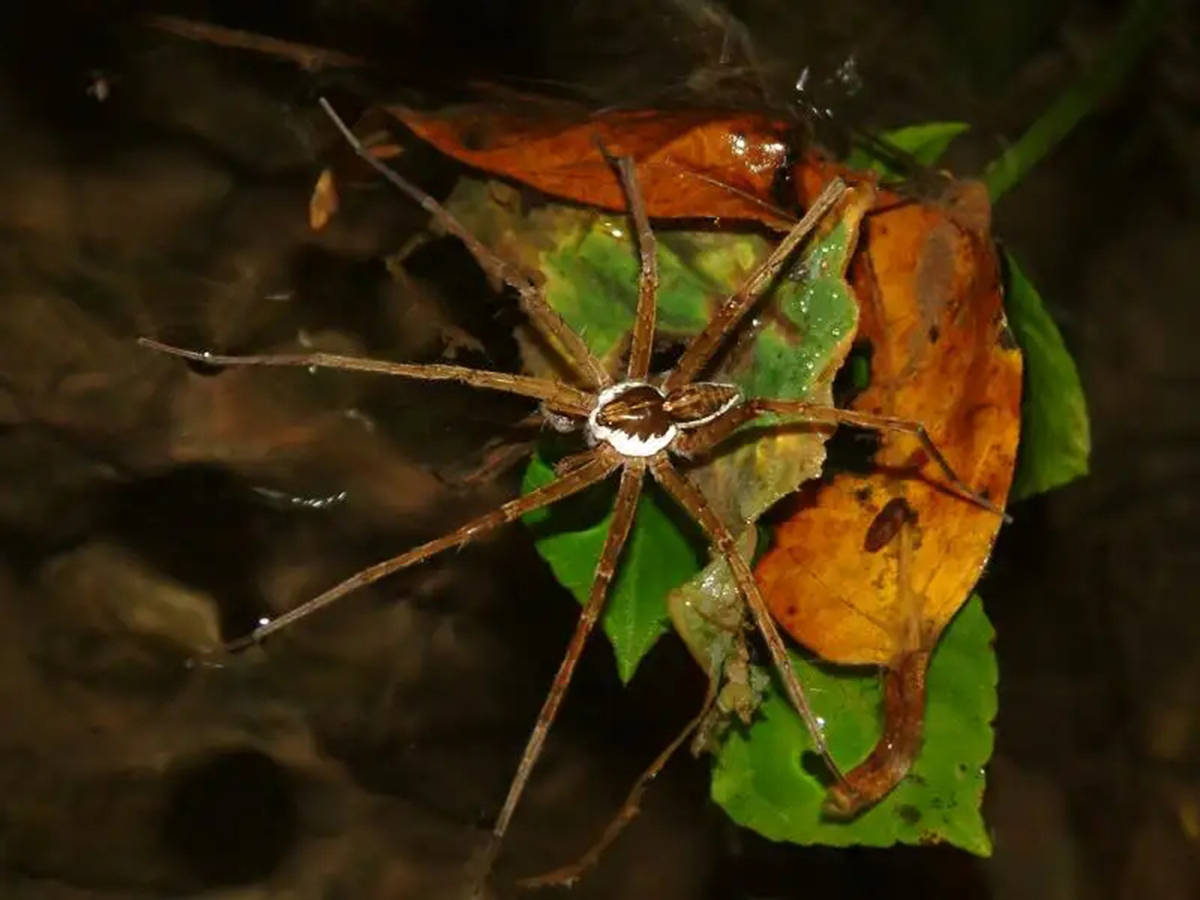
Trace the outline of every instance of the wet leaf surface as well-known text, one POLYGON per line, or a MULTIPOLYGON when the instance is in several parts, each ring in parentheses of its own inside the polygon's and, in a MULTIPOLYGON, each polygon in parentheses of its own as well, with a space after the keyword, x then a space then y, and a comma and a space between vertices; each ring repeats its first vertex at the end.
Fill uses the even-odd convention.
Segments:
MULTIPOLYGON (((827 661, 886 666, 884 681, 889 693, 884 735, 877 749, 848 774, 849 788, 834 789, 830 801, 850 814, 876 801, 898 783, 920 749, 924 693, 919 676, 942 631, 977 582, 1001 523, 1000 516, 955 494, 915 436, 892 431, 880 434, 867 474, 846 472, 815 486, 797 502, 795 513, 778 528, 775 545, 758 566, 758 579, 776 617, 792 635, 827 661), (904 552, 869 552, 879 517, 898 498, 910 512, 912 534, 904 552)), ((997 260, 987 228, 987 203, 980 186, 960 182, 935 201, 898 203, 869 217, 864 245, 853 275, 861 306, 858 340, 870 342, 871 383, 848 404, 856 410, 922 422, 949 463, 970 488, 1002 506, 1011 483, 1020 423, 1021 357, 1004 318, 997 260)), ((820 181, 810 174, 811 192, 820 181)))

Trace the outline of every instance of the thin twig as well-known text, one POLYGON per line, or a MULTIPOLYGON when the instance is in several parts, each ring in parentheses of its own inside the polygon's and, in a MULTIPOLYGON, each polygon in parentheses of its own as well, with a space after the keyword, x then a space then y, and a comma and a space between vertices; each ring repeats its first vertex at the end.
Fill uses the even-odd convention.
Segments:
POLYGON ((305 70, 314 72, 326 68, 362 67, 369 64, 366 60, 343 52, 226 27, 170 15, 150 14, 143 20, 153 28, 190 40, 259 53, 292 61, 305 70))

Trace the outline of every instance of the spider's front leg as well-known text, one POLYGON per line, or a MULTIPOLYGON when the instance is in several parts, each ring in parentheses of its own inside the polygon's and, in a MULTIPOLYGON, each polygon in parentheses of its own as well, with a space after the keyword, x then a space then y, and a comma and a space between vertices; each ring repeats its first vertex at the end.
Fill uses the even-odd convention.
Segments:
POLYGON ((741 427, 768 413, 804 417, 802 424, 831 428, 844 424, 884 432, 897 432, 909 434, 917 438, 931 459, 949 482, 946 489, 968 502, 1001 516, 1006 521, 1011 520, 1006 512, 983 494, 973 489, 955 470, 923 424, 917 421, 844 409, 797 400, 780 400, 768 398, 753 398, 738 405, 699 428, 682 433, 671 447, 676 454, 690 461, 695 460, 716 448, 741 427))
POLYGON ((815 404, 804 401, 756 398, 746 404, 753 414, 749 418, 765 413, 800 415, 812 425, 848 425, 866 428, 880 432, 896 432, 909 434, 917 438, 927 453, 949 482, 945 489, 966 501, 998 515, 1005 521, 1011 521, 1004 509, 970 486, 953 468, 924 425, 918 421, 815 404))

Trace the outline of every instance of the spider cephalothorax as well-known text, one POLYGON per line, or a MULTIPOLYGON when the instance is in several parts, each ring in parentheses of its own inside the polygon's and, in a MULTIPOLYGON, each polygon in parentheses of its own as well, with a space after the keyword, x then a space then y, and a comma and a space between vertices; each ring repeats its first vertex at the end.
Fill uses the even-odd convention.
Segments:
POLYGON ((598 395, 596 404, 586 420, 585 432, 589 447, 605 441, 623 456, 642 458, 670 449, 681 432, 709 424, 738 405, 744 399, 741 390, 735 386, 715 383, 699 383, 687 385, 668 393, 646 381, 625 381, 606 388, 598 395))
POLYGON ((489 868, 567 689, 584 644, 597 621, 631 526, 647 474, 695 520, 730 570, 792 705, 804 720, 836 780, 841 777, 789 660, 787 650, 733 533, 692 480, 676 468, 671 455, 689 458, 709 451, 744 424, 772 412, 827 425, 846 423, 862 427, 907 431, 920 439, 955 491, 988 508, 994 508, 959 479, 919 423, 792 400, 744 396, 737 386, 697 380, 807 235, 844 194, 846 185, 835 178, 781 241, 734 292, 719 305, 708 324, 690 340, 671 370, 652 380, 649 370, 655 334, 657 275, 656 247, 631 158, 613 160, 627 200, 640 258, 637 308, 624 375, 617 381, 585 343, 546 302, 539 283, 489 250, 440 204, 370 155, 323 100, 331 118, 363 159, 432 214, 444 230, 459 238, 484 270, 514 289, 529 320, 559 351, 572 377, 570 382, 440 364, 417 365, 320 353, 249 356, 227 356, 177 348, 143 339, 141 344, 178 356, 219 365, 256 365, 322 367, 372 372, 429 381, 452 381, 538 400, 548 422, 559 431, 581 426, 588 447, 560 468, 556 479, 443 535, 357 573, 226 646, 230 651, 255 643, 353 591, 557 501, 619 473, 619 485, 611 521, 588 599, 526 746, 493 830, 484 869, 489 868))

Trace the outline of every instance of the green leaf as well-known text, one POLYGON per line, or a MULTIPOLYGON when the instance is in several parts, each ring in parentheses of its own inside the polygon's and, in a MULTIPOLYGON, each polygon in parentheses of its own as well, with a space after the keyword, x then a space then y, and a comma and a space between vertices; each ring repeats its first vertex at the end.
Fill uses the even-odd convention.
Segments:
POLYGON ((1007 276, 1006 309, 1008 320, 1024 356, 1026 388, 1023 395, 1021 443, 1011 498, 1016 500, 1047 491, 1087 474, 1090 449, 1090 429, 1084 393, 1074 361, 1065 346, 1059 330, 1046 310, 1040 297, 1011 254, 1004 253, 1007 276))
MULTIPOLYGON (((636 310, 638 261, 624 216, 548 203, 524 210, 517 193, 503 184, 462 181, 447 204, 472 232, 507 258, 542 271, 548 302, 599 356, 610 360, 619 352, 636 310)), ((830 402, 830 382, 847 351, 857 322, 857 304, 843 274, 855 244, 861 208, 854 207, 815 236, 756 309, 757 328, 741 340, 723 363, 720 379, 737 383, 749 394, 830 402)), ((649 489, 639 508, 601 626, 613 645, 621 678, 628 680, 667 623, 666 594, 699 571, 691 528, 654 489, 649 489)), ((755 232, 657 230, 659 276, 657 336, 684 340, 702 329, 714 309, 769 251, 769 243, 755 232)), ((690 472, 717 511, 740 532, 773 503, 821 471, 825 432, 777 430, 759 434, 754 441, 732 441, 729 451, 690 472)), ((583 500, 572 514, 537 518, 537 547, 557 576, 581 601, 586 597, 607 526, 612 487, 592 498, 592 517, 582 516, 583 500)), ((552 365, 536 341, 523 343, 526 367, 539 374, 552 365)), ((549 479, 546 447, 542 459, 533 459, 526 474, 525 491, 549 479)))
MULTIPOLYGON (((944 841, 985 857, 992 849, 980 810, 985 781, 984 767, 994 747, 991 724, 996 711, 997 666, 992 645, 994 633, 977 595, 966 604, 944 632, 933 655, 928 675, 924 746, 908 776, 883 801, 848 822, 822 817, 825 787, 804 765, 801 758, 813 748, 809 734, 773 681, 760 709, 761 719, 731 735, 720 750, 712 782, 712 796, 736 822, 772 839, 803 844, 890 846, 944 841)), ((879 737, 881 693, 878 675, 873 671, 830 669, 797 657, 793 659, 817 715, 826 723, 826 737, 834 757, 848 767, 866 757, 879 737)))
MULTIPOLYGON (((876 136, 880 141, 911 156, 922 165, 931 166, 938 161, 955 138, 969 129, 969 124, 962 122, 947 121, 918 124, 899 128, 876 136)), ((904 173, 894 168, 871 152, 869 148, 860 147, 853 150, 845 162, 851 168, 878 172, 882 176, 894 178, 903 177, 904 173)))
MULTIPOLYGON (((668 627, 663 597, 698 571, 702 561, 695 533, 684 524, 670 500, 648 483, 637 508, 636 523, 621 558, 600 624, 614 647, 618 672, 623 682, 630 681, 639 662, 668 627)), ((539 553, 546 559, 560 584, 569 589, 582 605, 587 601, 593 577, 611 521, 615 486, 611 481, 575 497, 527 515, 524 520, 534 534, 539 553)), ((540 451, 531 459, 521 487, 524 494, 553 480, 555 471, 540 451)))

